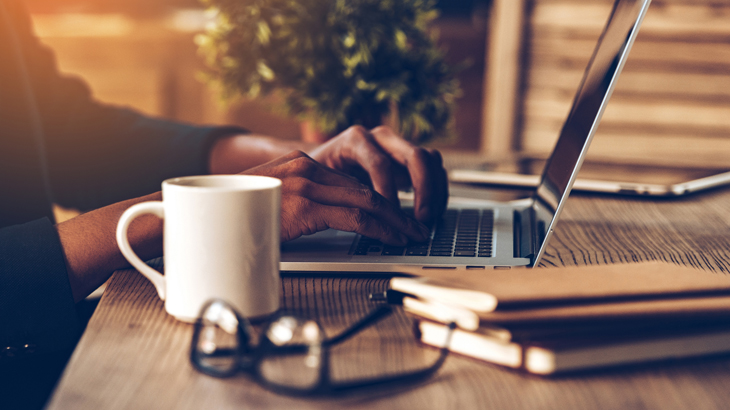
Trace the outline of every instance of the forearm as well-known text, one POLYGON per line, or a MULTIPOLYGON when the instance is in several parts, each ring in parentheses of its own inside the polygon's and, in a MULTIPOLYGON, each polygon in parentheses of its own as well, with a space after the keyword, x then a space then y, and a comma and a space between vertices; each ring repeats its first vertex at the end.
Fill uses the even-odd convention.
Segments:
POLYGON ((219 138, 213 145, 209 157, 209 171, 213 174, 234 174, 263 164, 296 150, 308 152, 315 148, 316 144, 305 143, 300 141, 282 140, 266 136, 250 134, 246 135, 237 134, 219 138))
MULTIPOLYGON (((68 275, 75 301, 81 300, 107 280, 113 271, 129 266, 119 250, 115 237, 116 226, 123 212, 136 203, 161 199, 161 192, 120 202, 86 213, 56 226, 65 256, 68 275)), ((307 144, 296 141, 284 141, 262 136, 237 134, 218 138, 210 151, 210 173, 238 173, 269 161, 292 151, 313 148, 307 144)), ((147 215, 138 218, 130 225, 129 234, 130 243, 137 254, 144 260, 162 256, 162 221, 155 216, 147 215)))
MULTIPOLYGON (((131 206, 137 203, 162 199, 161 192, 113 204, 81 215, 56 226, 65 256, 67 270, 74 300, 78 302, 107 280, 114 271, 129 266, 120 252, 115 238, 116 226, 122 213, 131 206)), ((130 243, 137 254, 145 261, 162 255, 162 220, 152 215, 138 217, 131 225, 129 231, 130 243)))

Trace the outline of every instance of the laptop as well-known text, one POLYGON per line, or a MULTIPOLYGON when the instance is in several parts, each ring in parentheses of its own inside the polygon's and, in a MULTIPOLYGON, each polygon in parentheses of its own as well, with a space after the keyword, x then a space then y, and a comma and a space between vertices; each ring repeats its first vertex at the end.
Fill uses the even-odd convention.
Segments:
MULTIPOLYGON (((542 256, 571 189, 597 127, 636 37, 651 0, 616 0, 611 13, 587 67, 553 152, 547 160, 539 183, 528 198, 505 202, 464 199, 451 197, 445 214, 435 225, 429 241, 401 247, 389 246, 358 234, 330 229, 282 244, 281 253, 281 271, 391 272, 397 272, 405 266, 412 268, 456 268, 481 269, 520 266, 535 267, 542 256)), ((403 198, 402 204, 405 208, 413 203, 403 198)))

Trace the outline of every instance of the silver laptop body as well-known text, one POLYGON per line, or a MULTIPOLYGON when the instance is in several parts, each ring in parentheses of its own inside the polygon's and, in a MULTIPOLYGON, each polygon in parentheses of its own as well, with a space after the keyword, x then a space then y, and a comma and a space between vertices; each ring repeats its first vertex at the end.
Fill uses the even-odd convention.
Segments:
MULTIPOLYGON (((482 200, 473 200, 451 197, 445 216, 435 225, 430 242, 402 247, 387 246, 354 233, 330 230, 307 236, 282 244, 281 271, 393 272, 404 266, 443 268, 462 267, 478 269, 491 267, 534 266, 539 263, 603 113, 638 32, 651 0, 616 0, 613 9, 589 63, 555 147, 545 166, 540 182, 531 197, 504 203, 482 200)), ((406 197, 401 203, 405 208, 412 204, 406 197)))

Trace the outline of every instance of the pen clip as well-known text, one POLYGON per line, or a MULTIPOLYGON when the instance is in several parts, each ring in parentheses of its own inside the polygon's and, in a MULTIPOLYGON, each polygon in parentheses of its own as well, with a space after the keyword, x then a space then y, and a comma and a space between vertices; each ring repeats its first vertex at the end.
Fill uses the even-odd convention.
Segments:
POLYGON ((414 297, 413 295, 391 289, 387 289, 386 291, 382 292, 375 292, 369 294, 369 300, 375 302, 385 302, 391 305, 403 305, 403 297, 414 297))

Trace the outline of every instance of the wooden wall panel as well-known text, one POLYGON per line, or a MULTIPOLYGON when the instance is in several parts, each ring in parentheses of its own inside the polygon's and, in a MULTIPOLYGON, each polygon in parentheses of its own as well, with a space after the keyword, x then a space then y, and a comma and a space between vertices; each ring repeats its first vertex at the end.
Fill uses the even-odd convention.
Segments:
MULTIPOLYGON (((708 1, 654 0, 650 8, 625 68, 589 152, 590 157, 616 160, 667 163, 730 165, 730 3, 708 1)), ((528 32, 520 140, 522 150, 547 154, 552 149, 586 65, 610 11, 612 0, 533 0, 528 17, 528 32)))

